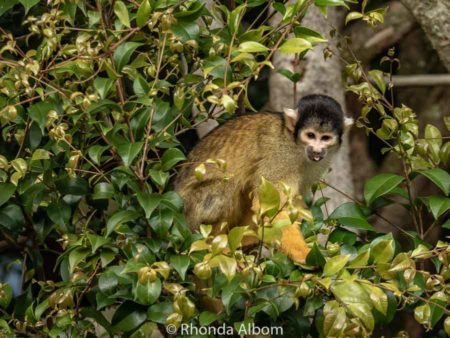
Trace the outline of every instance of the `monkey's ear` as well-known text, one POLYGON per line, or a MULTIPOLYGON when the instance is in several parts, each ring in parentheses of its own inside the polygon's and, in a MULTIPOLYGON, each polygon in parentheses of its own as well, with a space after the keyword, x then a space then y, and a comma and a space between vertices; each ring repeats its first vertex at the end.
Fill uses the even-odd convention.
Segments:
POLYGON ((354 123, 354 122, 353 118, 344 117, 344 131, 348 131, 352 126, 354 123))
POLYGON ((294 132, 295 128, 296 125, 299 118, 299 113, 297 109, 284 108, 283 110, 284 114, 285 124, 287 129, 292 133, 294 132))

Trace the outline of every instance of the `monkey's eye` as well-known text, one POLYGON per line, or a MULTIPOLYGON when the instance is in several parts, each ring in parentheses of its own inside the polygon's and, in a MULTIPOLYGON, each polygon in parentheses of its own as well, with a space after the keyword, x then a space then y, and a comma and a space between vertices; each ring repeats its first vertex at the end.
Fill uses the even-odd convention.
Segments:
POLYGON ((315 134, 311 132, 309 132, 305 135, 310 139, 315 139, 315 134))
POLYGON ((321 137, 321 140, 324 141, 329 141, 331 138, 331 136, 327 135, 325 135, 321 137))

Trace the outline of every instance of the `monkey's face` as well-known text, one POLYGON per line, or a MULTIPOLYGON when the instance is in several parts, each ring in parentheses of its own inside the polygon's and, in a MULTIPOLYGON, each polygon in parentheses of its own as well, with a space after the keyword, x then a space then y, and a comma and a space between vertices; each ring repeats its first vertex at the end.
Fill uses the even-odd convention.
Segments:
POLYGON ((300 130, 299 136, 300 142, 304 145, 306 156, 310 161, 317 162, 321 161, 332 153, 335 153, 339 146, 339 142, 338 135, 330 131, 325 131, 310 127, 300 130))

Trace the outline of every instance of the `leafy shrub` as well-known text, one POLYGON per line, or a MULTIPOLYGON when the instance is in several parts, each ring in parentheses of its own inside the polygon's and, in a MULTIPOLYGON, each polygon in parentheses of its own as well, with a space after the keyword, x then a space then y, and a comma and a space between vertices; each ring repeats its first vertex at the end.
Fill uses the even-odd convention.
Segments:
MULTIPOLYGON (((6 0, 0 7, 2 46, 0 50, 0 120, 2 127, 0 146, 0 227, 2 247, 19 255, 22 266, 22 294, 13 294, 11 284, 0 284, 1 332, 3 336, 25 335, 42 336, 95 336, 96 325, 117 336, 147 336, 159 326, 189 323, 196 325, 279 325, 303 334, 319 332, 321 336, 368 336, 377 325, 392 322, 397 308, 413 308, 416 320, 429 329, 444 321, 446 333, 450 331, 448 303, 449 245, 440 240, 433 248, 425 240, 431 228, 450 225, 443 221, 449 207, 449 174, 437 166, 448 161, 449 147, 435 127, 427 126, 421 139, 414 113, 406 107, 393 107, 383 96, 386 86, 381 71, 369 72, 376 85, 372 84, 356 62, 346 69, 357 82, 348 87, 366 103, 359 124, 386 142, 386 152, 396 152, 404 162, 405 175, 381 174, 366 182, 364 201, 344 204, 327 216, 319 208, 327 199, 318 199, 311 207, 313 220, 302 222, 302 229, 312 249, 305 266, 297 266, 267 243, 271 256, 262 258, 259 251, 243 252, 239 246, 247 227, 237 227, 227 235, 211 236, 211 226, 202 226, 200 233, 191 233, 181 212, 182 202, 168 184, 184 156, 178 136, 220 111, 232 114, 241 96, 246 107, 251 109, 246 93, 250 79, 268 65, 275 50, 302 55, 323 38, 298 24, 311 2, 300 1, 287 5, 274 1, 273 8, 284 16, 277 26, 242 27, 242 19, 247 8, 272 4, 257 0, 249 1, 232 10, 217 4, 208 10, 202 1, 120 1, 56 0, 46 3, 35 0, 6 0), (410 247, 404 248, 390 235, 376 234, 368 218, 387 203, 401 203, 410 210, 417 230, 404 233, 412 240, 410 247), (443 191, 441 195, 418 197, 410 192, 416 176, 424 176, 443 191), (379 112, 383 127, 373 131, 364 116, 371 108, 379 112), (205 310, 200 304, 205 296, 225 310, 219 314, 205 310), (421 212, 428 211, 436 220, 429 226, 422 221, 421 212), (107 321, 103 311, 112 306, 115 314, 107 321), (350 227, 367 233, 367 240, 350 231, 350 227), (324 246, 316 241, 318 233, 328 236, 324 246), (434 264, 432 272, 423 269, 426 259, 434 264), (207 291, 197 288, 205 280, 207 291), (287 38, 292 30, 297 36, 287 38), (392 195, 403 199, 394 201, 392 195)), ((261 188, 261 211, 257 220, 268 236, 280 226, 264 216, 280 211, 278 193, 268 181, 261 188)), ((346 5, 342 0, 315 0, 324 11, 327 5, 346 5)))

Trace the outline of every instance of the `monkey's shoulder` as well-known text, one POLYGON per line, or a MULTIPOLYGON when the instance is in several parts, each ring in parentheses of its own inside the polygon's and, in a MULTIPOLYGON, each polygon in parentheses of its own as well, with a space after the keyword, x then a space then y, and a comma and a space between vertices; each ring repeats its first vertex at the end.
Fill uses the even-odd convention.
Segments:
POLYGON ((259 130, 270 130, 276 127, 277 129, 284 124, 284 120, 281 113, 269 112, 250 112, 232 118, 210 132, 204 139, 205 140, 213 136, 226 137, 228 133, 233 133, 233 134, 241 132, 246 134, 250 131, 255 132, 259 130))

